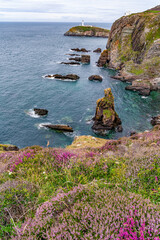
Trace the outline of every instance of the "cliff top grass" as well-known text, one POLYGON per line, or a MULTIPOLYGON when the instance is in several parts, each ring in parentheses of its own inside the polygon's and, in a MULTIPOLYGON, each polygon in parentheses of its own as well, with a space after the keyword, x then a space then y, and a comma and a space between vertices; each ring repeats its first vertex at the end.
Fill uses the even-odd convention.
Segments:
POLYGON ((110 31, 108 29, 100 28, 101 27, 87 26, 74 26, 76 27, 72 27, 69 31, 70 32, 84 32, 89 31, 100 32, 104 32, 108 33, 110 31))

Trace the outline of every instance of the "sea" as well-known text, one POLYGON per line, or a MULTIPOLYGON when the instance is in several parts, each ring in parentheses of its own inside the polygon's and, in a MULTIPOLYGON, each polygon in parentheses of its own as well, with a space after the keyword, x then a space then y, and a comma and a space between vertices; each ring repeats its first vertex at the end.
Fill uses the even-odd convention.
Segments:
MULTIPOLYGON (((150 96, 146 97, 138 95, 138 93, 124 90, 127 84, 110 78, 117 73, 113 70, 105 68, 99 68, 95 65, 100 55, 92 51, 99 47, 105 50, 107 42, 107 38, 68 37, 63 34, 78 23, 0 23, 0 143, 17 145, 20 148, 33 145, 47 146, 47 142, 50 147, 65 147, 71 143, 76 136, 87 135, 109 139, 116 139, 125 136, 129 136, 132 131, 138 132, 148 130, 152 128, 150 123, 151 117, 160 114, 160 94, 157 92, 152 92, 150 96), (92 131, 92 119, 95 113, 96 107, 96 101, 104 96, 104 89, 111 87, 115 100, 115 108, 122 121, 123 132, 119 133, 112 131, 104 136, 98 135, 92 131), (72 66, 59 64, 64 61, 68 61, 69 54, 74 53, 70 48, 85 48, 90 50, 91 62, 89 65, 72 66), (67 124, 74 128, 74 133, 65 133, 49 130, 43 127, 43 123, 62 124, 67 124), (48 74, 76 74, 80 76, 79 80, 75 82, 69 81, 63 81, 43 78, 48 74), (44 108, 49 111, 47 116, 43 117, 36 116, 32 108, 44 108), (104 78, 102 82, 93 82, 88 80, 88 77, 94 74, 100 75, 104 78)), ((92 25, 111 29, 111 23, 88 23, 92 25)))

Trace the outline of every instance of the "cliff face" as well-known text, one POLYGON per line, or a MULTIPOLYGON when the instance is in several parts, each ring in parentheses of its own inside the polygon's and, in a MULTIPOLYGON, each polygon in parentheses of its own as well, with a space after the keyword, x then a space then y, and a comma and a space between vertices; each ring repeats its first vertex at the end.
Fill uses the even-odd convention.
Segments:
POLYGON ((132 79, 132 80, 140 78, 143 79, 151 79, 160 77, 160 21, 160 12, 157 10, 149 10, 142 13, 132 14, 128 16, 123 17, 114 22, 111 29, 107 45, 107 50, 105 50, 105 60, 103 56, 101 56, 98 62, 98 66, 102 67, 104 65, 108 67, 120 70, 120 73, 118 77, 124 80, 132 79))
POLYGON ((72 28, 63 35, 68 36, 76 36, 93 37, 99 37, 108 38, 109 34, 109 30, 97 27, 91 26, 76 26, 72 28))

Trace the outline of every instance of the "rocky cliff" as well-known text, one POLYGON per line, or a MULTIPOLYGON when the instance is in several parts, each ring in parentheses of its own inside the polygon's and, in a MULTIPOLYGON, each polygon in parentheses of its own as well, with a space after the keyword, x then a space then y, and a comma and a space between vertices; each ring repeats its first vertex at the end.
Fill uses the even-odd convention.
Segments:
POLYGON ((109 30, 97 27, 91 26, 77 26, 73 27, 63 35, 68 36, 76 36, 93 37, 99 37, 108 38, 109 34, 109 30))
POLYGON ((150 84, 150 90, 155 90, 160 88, 160 29, 160 12, 158 7, 141 13, 133 14, 128 16, 124 16, 117 20, 113 24, 110 32, 106 50, 102 54, 98 62, 98 66, 102 67, 105 66, 119 70, 118 79, 123 80, 127 80, 143 79, 147 80, 150 84))

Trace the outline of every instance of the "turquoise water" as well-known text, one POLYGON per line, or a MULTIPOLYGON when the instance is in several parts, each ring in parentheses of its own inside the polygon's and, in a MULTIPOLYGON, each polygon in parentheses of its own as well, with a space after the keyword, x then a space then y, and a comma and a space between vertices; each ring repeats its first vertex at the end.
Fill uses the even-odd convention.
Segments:
MULTIPOLYGON (((94 50, 98 47, 105 48, 108 39, 98 38, 90 38, 68 37, 62 36, 68 29, 77 24, 71 23, 0 23, 0 123, 0 143, 7 143, 14 144, 20 147, 35 145, 46 146, 48 140, 51 146, 59 146, 63 147, 71 143, 76 135, 91 135, 96 136, 91 129, 92 123, 88 122, 94 115, 96 106, 97 99, 103 97, 105 88, 111 87, 113 93, 115 98, 115 107, 122 121, 124 130, 121 134, 113 132, 105 138, 116 138, 129 135, 130 131, 143 131, 151 128, 150 121, 151 117, 160 113, 160 94, 156 92, 152 93, 150 97, 143 97, 133 92, 125 91, 126 84, 110 78, 110 76, 115 75, 114 71, 96 67, 96 62, 99 58, 99 54, 91 52, 91 65, 71 66, 61 65, 60 62, 66 61, 69 56, 64 54, 71 53, 70 49, 78 47, 80 48, 84 47, 90 50, 94 50), (67 124, 71 125, 75 130, 73 134, 58 133, 47 129, 41 128, 41 123, 67 124), (78 74, 81 78, 76 82, 65 82, 42 78, 46 74, 67 74, 71 73, 78 74), (35 118, 32 112, 33 107, 45 108, 49 110, 48 116, 41 118, 35 118), (102 83, 88 81, 88 77, 93 74, 98 74, 104 77, 102 83)), ((109 28, 112 24, 93 24, 99 26, 109 28)))

